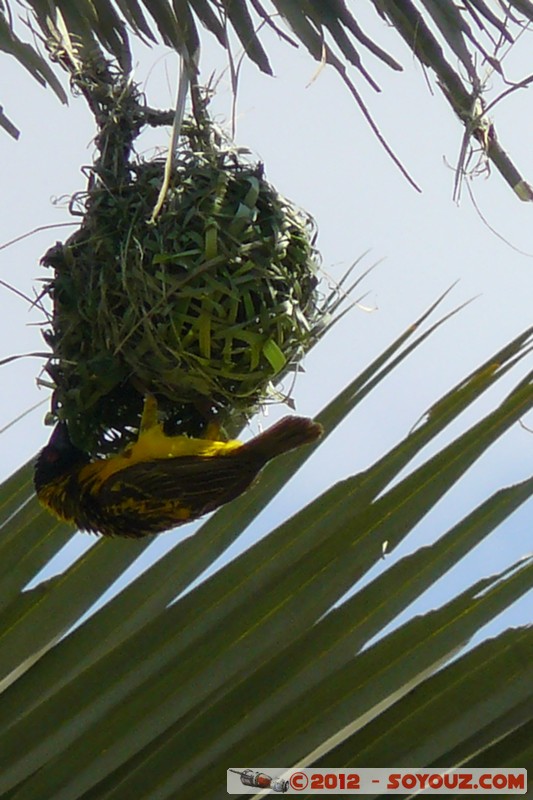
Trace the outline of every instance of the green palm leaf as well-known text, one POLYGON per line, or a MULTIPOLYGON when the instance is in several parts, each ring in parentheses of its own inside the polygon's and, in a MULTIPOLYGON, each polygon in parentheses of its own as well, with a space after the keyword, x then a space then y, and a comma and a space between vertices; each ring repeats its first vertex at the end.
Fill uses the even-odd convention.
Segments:
MULTIPOLYGON (((368 35, 343 0, 329 2, 274 0, 266 7, 257 0, 231 0, 223 4, 210 0, 141 0, 98 0, 97 4, 84 0, 55 2, 48 5, 39 0, 26 0, 45 36, 50 36, 50 20, 56 23, 55 13, 60 12, 62 24, 74 39, 88 45, 97 43, 114 56, 126 73, 132 66, 126 23, 136 36, 147 41, 160 40, 188 58, 197 54, 201 42, 197 21, 225 48, 230 48, 230 29, 235 33, 246 55, 265 73, 273 73, 263 42, 261 30, 265 22, 281 31, 273 15, 277 15, 316 61, 330 63, 339 74, 388 153, 412 183, 416 186, 381 134, 356 86, 358 75, 377 91, 380 87, 364 62, 369 53, 394 70, 402 69, 396 59, 368 35), (350 77, 350 66, 357 77, 350 77)), ((533 191, 499 143, 493 125, 485 114, 485 82, 477 63, 488 64, 495 74, 504 75, 499 58, 502 43, 511 44, 533 20, 533 4, 527 0, 514 0, 496 13, 483 2, 462 5, 452 0, 423 0, 417 5, 410 0, 384 3, 380 0, 370 0, 372 6, 387 23, 394 27, 409 49, 423 65, 433 71, 444 96, 465 128, 465 147, 471 138, 484 149, 486 154, 521 200, 532 201, 533 191)), ((0 49, 14 56, 41 83, 49 83, 64 103, 66 94, 46 61, 33 46, 20 40, 13 28, 13 16, 0 3, 0 49)), ((19 132, 0 107, 0 125, 15 137, 19 132)), ((516 86, 527 86, 532 80, 531 75, 516 86)), ((282 30, 284 40, 293 41, 282 30)))

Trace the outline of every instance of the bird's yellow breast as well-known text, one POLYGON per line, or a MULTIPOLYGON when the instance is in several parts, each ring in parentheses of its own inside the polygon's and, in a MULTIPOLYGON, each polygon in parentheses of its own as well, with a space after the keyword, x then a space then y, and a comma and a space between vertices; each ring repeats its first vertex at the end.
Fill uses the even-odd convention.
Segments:
POLYGON ((177 436, 167 436, 163 431, 161 425, 157 424, 149 429, 141 430, 138 440, 124 449, 120 454, 92 462, 83 467, 79 476, 81 482, 89 481, 92 485, 92 490, 97 490, 100 485, 110 477, 116 473, 138 463, 162 459, 176 458, 186 456, 211 457, 225 455, 241 447, 242 443, 236 440, 226 442, 213 440, 187 437, 183 435, 177 436))

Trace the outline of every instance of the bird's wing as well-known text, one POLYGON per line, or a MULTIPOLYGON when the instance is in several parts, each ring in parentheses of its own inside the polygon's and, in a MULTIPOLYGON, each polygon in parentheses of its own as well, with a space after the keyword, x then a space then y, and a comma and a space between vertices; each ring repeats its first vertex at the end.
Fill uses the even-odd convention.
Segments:
POLYGON ((195 512, 203 509, 202 513, 235 497, 247 488, 259 471, 260 465, 245 459, 230 456, 214 457, 183 456, 174 458, 161 459, 139 462, 114 474, 102 484, 99 495, 102 503, 113 503, 118 495, 129 496, 133 499, 177 502, 195 512))

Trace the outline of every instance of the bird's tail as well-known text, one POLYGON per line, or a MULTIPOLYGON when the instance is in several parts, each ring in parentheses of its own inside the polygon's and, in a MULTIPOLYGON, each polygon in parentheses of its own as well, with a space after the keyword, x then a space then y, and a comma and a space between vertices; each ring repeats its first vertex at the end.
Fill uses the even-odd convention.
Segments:
POLYGON ((265 463, 274 457, 296 448, 302 445, 309 444, 317 440, 324 433, 321 425, 308 418, 294 416, 284 418, 267 430, 243 445, 239 450, 242 455, 246 453, 265 461, 265 463))

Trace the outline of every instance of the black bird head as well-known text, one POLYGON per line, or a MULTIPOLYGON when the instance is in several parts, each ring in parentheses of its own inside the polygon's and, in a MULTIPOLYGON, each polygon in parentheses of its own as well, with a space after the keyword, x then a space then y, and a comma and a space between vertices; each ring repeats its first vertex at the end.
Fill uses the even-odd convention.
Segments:
POLYGON ((72 470, 89 462, 90 458, 87 454, 75 446, 71 441, 66 423, 60 421, 54 429, 48 443, 40 452, 35 463, 34 478, 34 483, 37 493, 43 487, 67 474, 72 470))

